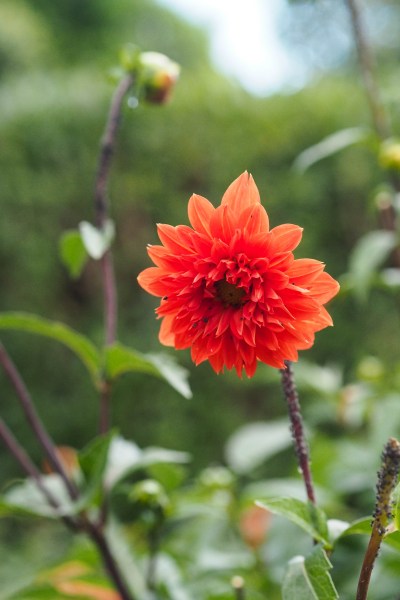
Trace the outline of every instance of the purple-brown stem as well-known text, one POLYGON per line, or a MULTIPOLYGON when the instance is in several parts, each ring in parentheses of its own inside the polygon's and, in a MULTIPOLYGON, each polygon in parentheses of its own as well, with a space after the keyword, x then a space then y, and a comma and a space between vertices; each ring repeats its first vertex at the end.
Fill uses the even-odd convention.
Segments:
POLYGON ((26 418, 30 426, 54 470, 60 475, 71 498, 75 501, 78 497, 78 490, 67 474, 62 463, 57 454, 55 445, 44 426, 36 410, 32 399, 19 372, 2 344, 0 342, 0 363, 6 375, 14 388, 26 418))
MULTIPOLYGON (((367 99, 369 105, 372 121, 377 135, 383 141, 392 135, 388 117, 381 99, 379 87, 375 76, 374 59, 365 29, 362 16, 362 9, 360 0, 346 0, 350 15, 360 69, 362 76, 367 99)), ((396 211, 391 196, 388 196, 386 202, 378 202, 378 208, 381 226, 388 231, 397 231, 398 226, 396 211)), ((400 193, 400 178, 396 172, 392 171, 388 173, 388 180, 396 192, 400 193)), ((392 260, 397 267, 400 267, 400 248, 396 247, 392 253, 392 260)))
POLYGON ((390 438, 384 448, 382 455, 382 465, 378 475, 376 502, 371 535, 362 566, 358 584, 356 600, 366 600, 373 567, 389 522, 391 517, 391 495, 397 482, 400 466, 400 444, 395 438, 390 438))
POLYGON ((378 86, 376 82, 374 70, 374 60, 372 52, 366 36, 362 15, 361 4, 359 0, 346 0, 350 14, 353 32, 357 51, 358 59, 371 114, 375 129, 379 137, 383 140, 390 136, 390 131, 387 118, 383 104, 381 100, 378 86))
POLYGON ((309 453, 304 430, 299 399, 297 389, 295 383, 292 365, 290 361, 285 361, 286 368, 281 370, 283 391, 287 402, 289 415, 291 423, 291 430, 300 471, 304 481, 308 500, 314 505, 316 505, 316 500, 311 471, 310 466, 309 453))
MULTIPOLYGON (((121 81, 117 88, 113 97, 101 142, 97 173, 95 183, 95 195, 94 199, 96 224, 99 229, 103 229, 108 219, 108 201, 107 190, 112 158, 114 154, 117 133, 121 117, 122 105, 125 96, 134 82, 134 75, 128 74, 121 81)), ((117 303, 117 292, 112 253, 109 248, 100 259, 103 283, 105 338, 105 345, 111 345, 115 342, 117 333, 118 308, 117 303)), ((100 404, 100 421, 99 425, 100 433, 104 433, 108 431, 110 424, 110 387, 106 381, 101 389, 100 404)))
MULTIPOLYGON (((43 481, 42 475, 30 458, 29 456, 2 419, 0 419, 0 438, 11 454, 19 464, 27 476, 32 478, 48 504, 57 511, 59 511, 59 504, 56 498, 52 494, 43 481)), ((62 521, 72 530, 77 530, 77 524, 72 518, 65 516, 61 516, 62 521)))

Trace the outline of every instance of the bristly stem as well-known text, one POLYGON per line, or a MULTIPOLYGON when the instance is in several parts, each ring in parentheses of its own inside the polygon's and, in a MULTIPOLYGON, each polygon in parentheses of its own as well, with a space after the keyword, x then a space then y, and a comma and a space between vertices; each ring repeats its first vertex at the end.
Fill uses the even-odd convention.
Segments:
POLYGON ((375 129, 379 137, 383 140, 390 136, 390 132, 387 117, 381 100, 378 86, 376 82, 374 71, 374 62, 372 53, 365 32, 361 11, 360 0, 346 0, 350 12, 352 27, 354 35, 361 72, 372 117, 375 129))
POLYGON ((285 361, 286 368, 281 370, 283 391, 287 402, 288 410, 291 423, 291 430, 300 471, 304 481, 308 500, 314 505, 316 505, 316 500, 311 471, 310 466, 309 453, 305 435, 299 399, 294 377, 292 365, 290 361, 285 361))
MULTIPOLYGON (((96 225, 100 230, 104 228, 108 218, 108 208, 109 204, 107 193, 108 183, 112 158, 114 154, 117 133, 121 117, 122 105, 125 96, 134 83, 134 75, 128 74, 122 79, 115 92, 113 97, 101 142, 95 186, 94 202, 95 208, 96 225)), ((105 344, 111 345, 116 341, 118 316, 117 293, 112 253, 109 248, 100 259, 103 284, 104 312, 105 344)), ((100 421, 99 425, 100 433, 106 433, 110 426, 110 387, 105 381, 101 391, 100 404, 100 421)))
POLYGON ((60 459, 57 454, 55 445, 44 426, 36 410, 32 399, 19 372, 2 344, 0 342, 0 362, 6 375, 14 388, 28 422, 38 441, 47 455, 49 461, 55 471, 60 475, 71 498, 75 501, 79 495, 77 488, 68 476, 60 459))
POLYGON ((389 522, 391 518, 391 495, 396 484, 400 468, 400 444, 395 438, 390 438, 384 448, 382 455, 382 465, 378 474, 377 491, 375 509, 373 516, 372 531, 362 566, 358 584, 356 600, 366 600, 373 567, 389 522))

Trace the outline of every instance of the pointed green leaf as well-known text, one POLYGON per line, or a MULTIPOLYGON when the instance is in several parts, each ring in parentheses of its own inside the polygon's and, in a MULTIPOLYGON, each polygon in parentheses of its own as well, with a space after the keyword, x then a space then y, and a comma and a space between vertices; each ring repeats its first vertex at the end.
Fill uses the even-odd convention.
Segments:
POLYGON ((325 552, 321 546, 317 546, 308 557, 300 556, 294 557, 289 563, 285 576, 282 589, 282 600, 335 600, 339 598, 329 572, 332 566, 325 552))
POLYGON ((280 498, 268 498, 261 501, 257 501, 256 504, 270 511, 275 514, 285 517, 308 533, 313 539, 323 543, 325 548, 331 548, 328 532, 327 519, 324 512, 310 503, 303 502, 294 498, 282 497, 280 498))
POLYGON ((37 334, 58 341, 68 347, 83 363, 89 372, 95 383, 97 383, 99 378, 100 364, 100 355, 93 343, 84 336, 78 333, 66 325, 56 321, 51 321, 32 314, 19 312, 11 312, 7 313, 0 313, 0 330, 4 329, 22 331, 37 334))
POLYGON ((317 144, 310 147, 302 152, 295 161, 294 168, 301 172, 305 172, 308 168, 317 162, 334 154, 366 138, 369 133, 367 129, 360 127, 352 127, 333 133, 335 134, 330 135, 317 144))
POLYGON ((73 514, 77 511, 75 504, 71 502, 70 498, 66 491, 64 483, 58 474, 52 474, 48 475, 41 475, 42 483, 56 500, 59 506, 57 510, 50 506, 42 491, 38 487, 36 481, 30 478, 26 479, 21 482, 14 484, 0 499, 0 517, 13 516, 37 516, 56 519, 63 515, 73 514))
POLYGON ((357 298, 361 301, 366 301, 368 290, 371 284, 372 279, 378 268, 387 258, 392 250, 396 247, 398 240, 395 232, 384 230, 376 230, 368 233, 359 239, 352 252, 350 257, 349 272, 350 282, 357 298))
POLYGON ((114 379, 125 373, 134 372, 147 373, 163 379, 169 383, 173 388, 186 398, 191 398, 192 394, 188 382, 188 371, 176 363, 172 358, 165 354, 142 354, 134 350, 119 343, 116 343, 105 350, 105 365, 106 373, 109 378, 114 379))
POLYGON ((243 474, 247 473, 259 466, 266 460, 291 445, 291 434, 286 420, 281 420, 270 423, 257 422, 248 424, 242 427, 233 434, 229 439, 226 445, 225 451, 227 463, 236 473, 243 474))
POLYGON ((75 230, 69 230, 64 232, 60 239, 59 246, 60 255, 62 262, 67 269, 69 274, 73 278, 78 278, 80 275, 87 261, 88 255, 79 232, 75 230))
POLYGON ((88 444, 78 455, 79 462, 81 469, 86 481, 86 485, 84 491, 84 506, 87 507, 93 500, 97 500, 103 489, 103 484, 104 476, 107 465, 110 448, 112 441, 115 436, 115 430, 108 433, 97 437, 88 444))

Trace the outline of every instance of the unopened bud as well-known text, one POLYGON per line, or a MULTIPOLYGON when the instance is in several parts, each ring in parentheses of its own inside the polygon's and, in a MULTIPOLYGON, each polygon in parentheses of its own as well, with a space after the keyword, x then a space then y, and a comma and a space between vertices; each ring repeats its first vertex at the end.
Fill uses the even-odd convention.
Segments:
POLYGON ((381 146, 379 153, 379 161, 382 167, 387 169, 391 169, 400 170, 400 140, 394 139, 389 139, 384 142, 381 146))
POLYGON ((142 52, 139 58, 139 81, 144 100, 149 103, 156 104, 163 104, 168 100, 178 78, 180 72, 180 68, 178 64, 170 59, 166 55, 156 52, 142 52))

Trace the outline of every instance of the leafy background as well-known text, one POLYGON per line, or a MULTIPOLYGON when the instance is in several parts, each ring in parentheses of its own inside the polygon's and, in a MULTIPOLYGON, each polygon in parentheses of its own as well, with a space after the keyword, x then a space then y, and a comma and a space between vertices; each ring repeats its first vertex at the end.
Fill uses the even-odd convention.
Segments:
MULTIPOLYGON (((328 271, 342 282, 342 293, 329 307, 336 327, 319 333, 315 346, 300 362, 297 371, 311 442, 315 477, 328 515, 349 520, 372 512, 374 480, 382 445, 389 435, 399 435, 399 277, 381 277, 377 268, 391 265, 386 251, 379 261, 370 243, 358 257, 352 253, 359 239, 379 226, 375 197, 387 187, 377 159, 378 144, 369 130, 369 116, 350 46, 337 44, 344 17, 336 2, 293 2, 285 40, 314 65, 315 76, 298 92, 261 98, 252 96, 211 67, 206 33, 184 22, 150 0, 58 0, 3 0, 0 6, 0 120, 1 208, 0 233, 1 311, 27 311, 67 323, 99 344, 102 340, 102 290, 96 263, 89 263, 81 277, 72 281, 61 263, 57 247, 62 233, 93 217, 92 197, 98 147, 113 87, 109 72, 116 63, 120 47, 129 40, 146 50, 162 51, 182 65, 182 75, 172 102, 164 108, 144 106, 125 111, 110 187, 111 211, 117 225, 115 257, 120 309, 119 340, 141 352, 159 351, 153 301, 136 284, 137 273, 149 264, 144 246, 156 241, 155 222, 187 223, 187 200, 194 191, 217 203, 229 183, 247 168, 254 176, 273 225, 292 221, 304 227, 304 239, 296 256, 311 256, 326 262, 328 271), (360 141, 315 163, 303 173, 293 167, 301 152, 337 131, 359 126, 367 129, 360 141), (323 32, 324 53, 319 54, 323 32)), ((194 399, 184 399, 159 379, 131 373, 117 382, 113 395, 113 418, 122 435, 142 447, 154 445, 190 453, 185 491, 172 490, 174 504, 210 503, 218 518, 237 524, 241 508, 252 499, 281 492, 287 479, 288 495, 295 494, 296 465, 279 425, 286 416, 277 373, 261 367, 255 379, 240 381, 232 374, 216 377, 207 364, 194 369, 186 352, 177 357, 189 370, 194 399), (232 470, 234 483, 203 483, 208 465, 225 465, 232 470), (275 437, 267 429, 256 439, 252 429, 242 441, 234 436, 240 427, 274 422, 275 437), (233 456, 249 454, 248 463, 239 467, 233 456), (214 491, 225 489, 222 500, 214 491), (270 437, 276 441, 259 448, 270 437)), ((80 364, 69 351, 53 342, 23 333, 4 331, 1 337, 25 377, 40 412, 57 443, 82 448, 98 429, 98 399, 80 364)), ((26 571, 64 555, 69 543, 54 524, 34 523, 28 544, 24 533, 29 525, 11 520, 2 523, 3 552, 15 566, 24 558, 26 571)), ((368 2, 368 18, 380 24, 373 38, 380 66, 380 76, 395 129, 399 122, 397 70, 398 51, 392 30, 400 9, 395 2, 368 2)), ((284 565, 295 549, 271 542, 262 552, 272 574, 265 578, 259 557, 248 555, 260 571, 253 576, 258 593, 273 594, 284 565)), ((360 564, 363 545, 355 538, 342 540, 338 559, 332 559, 341 582, 341 598, 352 597, 356 565, 360 564)), ((8 382, 1 376, 1 414, 39 463, 42 458, 23 421, 8 382)), ((397 590, 391 553, 382 565, 385 583, 373 597, 384 600, 397 590)), ((210 578, 208 596, 200 595, 204 581, 197 572, 200 597, 224 597, 227 576, 210 578)), ((13 460, 0 448, 1 483, 20 475, 13 460)), ((274 519, 269 536, 274 541, 292 537, 291 524, 274 519)), ((171 537, 171 556, 185 562, 178 538, 171 537)), ((182 539, 200 541, 200 530, 190 526, 182 539)), ((226 569, 236 569, 236 558, 224 556, 226 569)), ((202 543, 209 546, 213 521, 202 543)))

